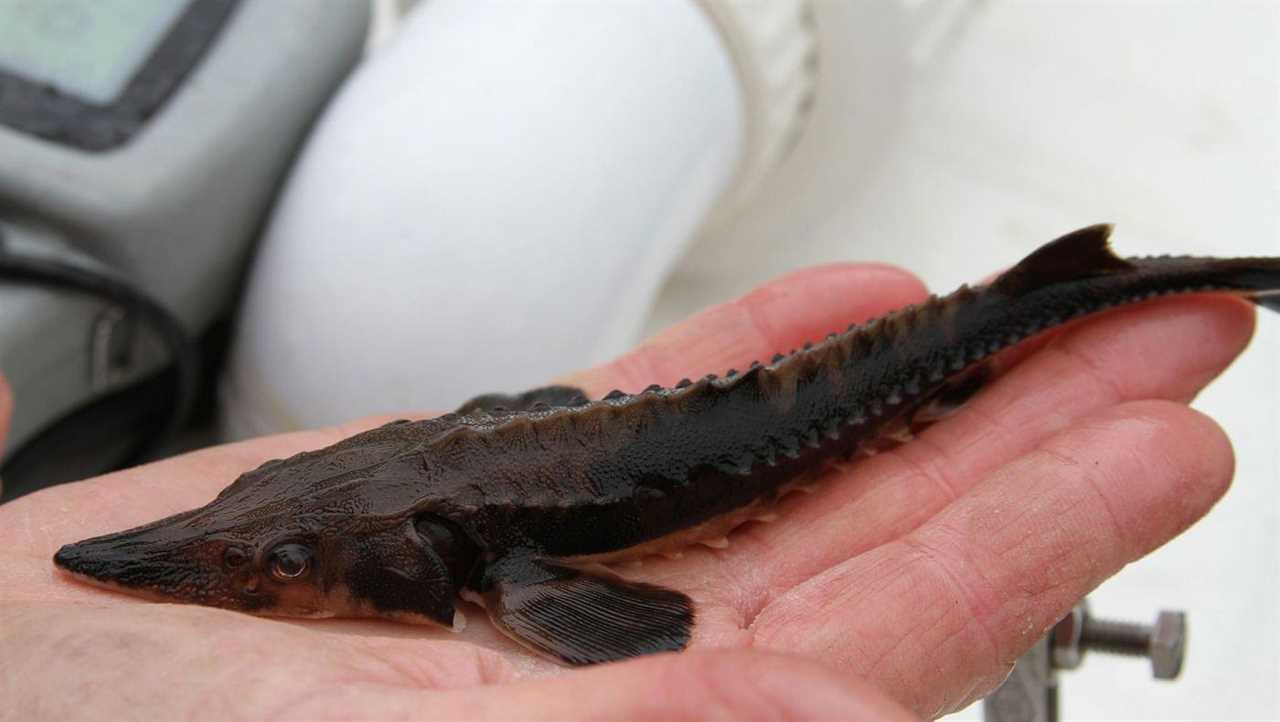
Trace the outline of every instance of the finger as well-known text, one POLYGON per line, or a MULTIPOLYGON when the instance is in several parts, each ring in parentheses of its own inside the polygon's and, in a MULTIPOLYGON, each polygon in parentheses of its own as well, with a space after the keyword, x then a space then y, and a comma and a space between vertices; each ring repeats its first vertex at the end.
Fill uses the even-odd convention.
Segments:
POLYGON ((959 412, 893 452, 866 459, 823 481, 820 494, 785 499, 776 523, 744 527, 727 552, 717 553, 725 563, 701 584, 721 598, 730 596, 746 622, 773 596, 836 563, 911 531, 971 488, 988 473, 1018 457, 1080 419, 1115 404, 1140 399, 1187 400, 1225 368, 1247 344, 1253 328, 1253 309, 1231 298, 1208 297, 1172 299, 1120 310, 1068 329, 978 395, 959 412))
POLYGON ((502 686, 484 686, 436 692, 381 688, 372 700, 360 689, 335 690, 334 695, 305 700, 285 718, 310 720, 340 718, 357 708, 361 717, 399 717, 484 720, 658 720, 820 720, 843 719, 874 720, 909 720, 915 718, 868 684, 806 660, 740 650, 682 655, 666 655, 576 671, 559 677, 502 686))
POLYGON ((13 411, 13 399, 12 392, 3 374, 0 374, 0 449, 3 449, 5 441, 8 435, 9 427, 13 411))
POLYGON ((745 368, 752 360, 766 360, 778 352, 786 352, 807 342, 821 339, 829 333, 921 300, 927 293, 922 283, 905 271, 880 264, 832 264, 799 270, 769 283, 736 300, 716 306, 670 328, 619 359, 599 367, 570 376, 564 382, 584 388, 590 395, 600 396, 615 388, 636 391, 655 382, 669 387, 685 377, 694 378, 710 373, 720 374, 732 367, 745 368))
POLYGON ((793 589, 762 611, 754 626, 756 644, 767 648, 806 652, 867 677, 918 713, 930 716, 954 709, 997 684, 1013 662, 1081 597, 1124 565, 1158 547, 1201 517, 1228 488, 1233 466, 1231 447, 1221 430, 1208 418, 1176 403, 1149 401, 1120 405, 1077 424, 995 472, 923 526, 900 539, 841 564, 793 589))

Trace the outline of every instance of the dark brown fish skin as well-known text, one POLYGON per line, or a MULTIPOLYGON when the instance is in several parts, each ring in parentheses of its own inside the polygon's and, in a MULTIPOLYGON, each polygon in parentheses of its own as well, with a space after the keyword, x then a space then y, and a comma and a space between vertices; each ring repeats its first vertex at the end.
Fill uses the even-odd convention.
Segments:
POLYGON ((786 483, 818 473, 832 460, 846 457, 895 428, 974 365, 1038 332, 1103 309, 1166 294, 1222 290, 1254 290, 1280 284, 1280 262, 1270 259, 1227 261, 1188 258, 1118 259, 1105 247, 1106 229, 1092 227, 1083 238, 1097 242, 1093 259, 1069 241, 1070 259, 1044 258, 1064 280, 1022 265, 986 288, 967 288, 894 313, 743 372, 699 380, 681 388, 655 388, 570 409, 547 409, 491 422, 466 420, 434 442, 437 459, 450 459, 449 477, 462 480, 481 468, 501 491, 485 486, 454 487, 448 497, 469 520, 466 527, 481 540, 502 539, 558 556, 594 555, 620 550, 693 526, 779 492, 786 483))
MULTIPOLYGON (((455 413, 424 421, 391 423, 322 449, 267 463, 239 478, 207 506, 152 525, 63 547, 54 562, 80 575, 172 599, 267 613, 325 612, 393 616, 406 613, 449 624, 455 593, 467 588, 488 595, 530 589, 565 594, 582 586, 559 567, 533 571, 527 580, 501 576, 500 569, 531 569, 536 560, 608 555, 686 530, 781 494, 784 488, 884 438, 998 352, 1047 329, 1110 307, 1179 292, 1233 292, 1275 309, 1280 280, 1280 259, 1117 258, 1106 245, 1110 227, 1094 225, 1047 244, 991 284, 937 297, 738 372, 589 402, 576 390, 558 386, 510 397, 484 397, 455 413), (284 539, 303 544, 317 557, 309 594, 302 597, 268 573, 268 558, 284 539), (252 594, 237 594, 247 582, 216 562, 227 545, 242 547, 255 573, 252 594), (197 553, 201 537, 218 552, 197 553)), ((557 648, 554 633, 540 634, 538 650, 576 664, 682 647, 693 618, 687 599, 678 593, 633 585, 631 589, 591 587, 595 599, 634 598, 670 613, 661 630, 638 628, 627 646, 570 641, 557 648)), ((553 623, 526 615, 500 627, 529 644, 527 629, 553 623)), ((591 637, 593 631, 574 628, 563 634, 591 637)))

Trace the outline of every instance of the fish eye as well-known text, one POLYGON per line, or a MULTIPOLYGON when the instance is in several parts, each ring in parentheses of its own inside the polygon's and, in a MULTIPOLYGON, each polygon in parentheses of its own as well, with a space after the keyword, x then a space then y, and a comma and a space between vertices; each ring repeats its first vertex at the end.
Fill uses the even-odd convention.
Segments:
POLYGON ((312 556, 310 549, 303 545, 295 543, 285 543, 276 547, 270 554, 270 572, 278 581, 295 581, 305 576, 310 569, 312 556))
POLYGON ((223 560, 226 567, 233 569, 240 567, 248 560, 249 556, 243 549, 235 546, 229 546, 224 550, 223 560))

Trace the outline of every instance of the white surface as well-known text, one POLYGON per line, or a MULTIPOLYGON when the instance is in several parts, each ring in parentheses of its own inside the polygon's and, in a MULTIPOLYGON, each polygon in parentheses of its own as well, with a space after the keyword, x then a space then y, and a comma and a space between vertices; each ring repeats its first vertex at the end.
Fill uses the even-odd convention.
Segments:
MULTIPOLYGON (((860 259, 892 262, 913 270, 939 291, 982 277, 1063 231, 1104 219, 1119 223, 1115 244, 1124 253, 1280 254, 1280 5, 1265 3, 974 3, 904 2, 923 11, 944 7, 956 20, 936 42, 918 45, 914 100, 876 137, 867 139, 866 114, 881 111, 857 105, 856 66, 843 76, 824 72, 810 134, 763 192, 760 207, 698 246, 662 295, 651 326, 656 328, 714 301, 728 298, 788 269, 822 261, 860 259)), ((1182 678, 1174 684, 1150 682, 1146 663, 1094 655, 1062 680, 1062 719, 1274 719, 1280 716, 1280 598, 1280 442, 1280 318, 1267 313, 1249 351, 1195 403, 1225 426, 1237 449, 1236 485, 1207 519, 1177 540, 1118 575, 1090 596, 1097 613, 1149 621, 1161 606, 1189 612, 1190 647, 1182 678)), ((819 29, 824 50, 854 54, 865 36, 887 31, 861 22, 867 3, 819 2, 819 29)), ((955 719, 981 719, 976 705, 955 719)))
POLYGON ((449 408, 479 392, 522 390, 623 351, 633 342, 663 277, 732 177, 742 148, 741 100, 733 68, 712 24, 691 0, 617 4, 480 2, 476 0, 437 0, 419 5, 396 35, 367 61, 329 108, 287 187, 255 264, 224 389, 227 425, 235 436, 316 426, 374 413, 449 408))
POLYGON ((803 130, 817 80, 819 61, 810 0, 697 0, 718 30, 733 59, 744 97, 745 153, 734 185, 708 221, 710 226, 748 202, 761 181, 769 175, 786 155, 803 130))

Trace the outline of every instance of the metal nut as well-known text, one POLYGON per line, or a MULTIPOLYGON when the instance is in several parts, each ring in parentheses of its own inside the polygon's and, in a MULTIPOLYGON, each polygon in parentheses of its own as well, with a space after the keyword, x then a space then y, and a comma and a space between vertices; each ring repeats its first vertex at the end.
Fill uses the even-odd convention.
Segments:
POLYGON ((1181 612, 1161 611, 1152 630, 1149 653, 1152 664, 1154 677, 1158 679, 1174 679, 1179 675, 1184 657, 1186 640, 1186 621, 1185 614, 1181 612))

